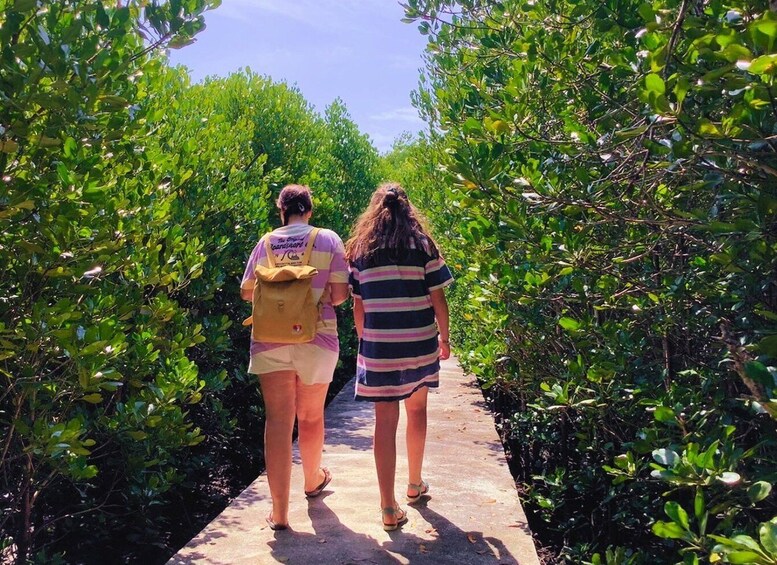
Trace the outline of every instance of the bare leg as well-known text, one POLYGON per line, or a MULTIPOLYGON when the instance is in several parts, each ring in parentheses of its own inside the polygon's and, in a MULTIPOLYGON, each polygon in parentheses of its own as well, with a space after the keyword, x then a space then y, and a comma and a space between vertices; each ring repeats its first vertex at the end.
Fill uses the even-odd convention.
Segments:
MULTIPOLYGON (((425 444, 427 429, 427 407, 428 387, 424 386, 404 401, 407 417, 406 441, 409 475, 409 483, 419 485, 422 479, 422 470, 425 448, 425 444)), ((407 494, 413 496, 418 494, 417 490, 408 489, 407 494)))
POLYGON ((266 412, 265 433, 265 462, 272 501, 272 520, 278 524, 287 524, 291 475, 292 451, 292 435, 296 409, 296 375, 294 371, 279 371, 258 376, 266 412))
POLYGON ((396 503, 394 490, 396 466, 396 434, 399 416, 399 404, 397 400, 393 402, 375 402, 375 412, 376 416, 374 438, 374 453, 381 500, 381 508, 393 507, 396 503))
POLYGON ((304 491, 311 491, 320 485, 324 479, 324 474, 321 468, 322 451, 324 440, 324 405, 329 384, 321 384, 305 385, 297 378, 296 388, 297 402, 298 441, 304 476, 304 491))

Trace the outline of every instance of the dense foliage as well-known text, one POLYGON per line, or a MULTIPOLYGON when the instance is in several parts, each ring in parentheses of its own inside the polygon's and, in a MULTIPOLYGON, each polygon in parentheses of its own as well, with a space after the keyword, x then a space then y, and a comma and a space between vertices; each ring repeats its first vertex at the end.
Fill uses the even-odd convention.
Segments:
POLYGON ((449 261, 460 264, 459 281, 467 296, 453 306, 466 363, 508 413, 502 423, 540 540, 551 549, 554 562, 629 563, 777 563, 777 509, 772 491, 777 453, 777 112, 773 79, 777 73, 777 17, 763 0, 504 0, 407 0, 406 15, 429 39, 426 68, 415 102, 433 128, 427 157, 400 146, 412 162, 426 163, 426 184, 445 191, 435 202, 434 216, 453 218, 447 225, 449 261))
MULTIPOLYGON (((5 561, 94 560, 111 546, 128 559, 149 555, 149 540, 165 545, 164 509, 232 459, 259 465, 260 398, 244 369, 247 332, 234 323, 247 313, 237 293, 245 257, 259 234, 278 224, 272 200, 283 183, 303 182, 314 188, 316 222, 344 234, 382 175, 402 181, 427 215, 459 282, 451 298, 456 340, 465 361, 504 412, 501 425, 539 537, 555 561, 621 564, 686 562, 776 563, 777 349, 777 17, 763 0, 505 0, 407 0, 406 13, 431 40, 416 104, 433 128, 428 140, 400 141, 383 163, 337 100, 319 116, 297 90, 248 71, 192 85, 185 70, 168 68, 159 49, 185 46, 204 27, 203 14, 219 0, 101 2, 96 0, 0 0, 0 482, 0 550, 5 561)), ((353 363, 352 330, 345 324, 343 361, 353 363)))
MULTIPOLYGON (((315 192, 317 221, 342 233, 377 181, 378 155, 338 100, 320 117, 295 89, 248 72, 191 85, 185 70, 168 68, 159 49, 185 46, 204 25, 202 13, 218 4, 218 0, 129 1, 125 2, 0 0, 0 315, 0 549, 4 560, 98 562, 109 549, 124 559, 169 553, 165 512, 203 473, 208 480, 228 458, 261 462, 261 406, 255 380, 245 375, 247 332, 237 324, 248 312, 237 296, 245 258, 260 234, 277 224, 273 198, 287 181, 311 183, 315 192)), ((344 363, 352 363, 352 335, 346 330, 344 363)))

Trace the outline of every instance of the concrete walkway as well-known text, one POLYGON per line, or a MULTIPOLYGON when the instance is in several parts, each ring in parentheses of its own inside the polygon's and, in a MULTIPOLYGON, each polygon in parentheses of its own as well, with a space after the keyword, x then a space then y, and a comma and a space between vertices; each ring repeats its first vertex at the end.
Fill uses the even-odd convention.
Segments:
POLYGON ((335 478, 320 497, 309 501, 303 496, 302 475, 295 448, 292 484, 290 530, 274 532, 267 527, 264 519, 271 505, 265 474, 256 479, 229 507, 170 560, 170 564, 206 563, 230 565, 287 563, 292 565, 335 564, 500 564, 540 565, 492 418, 472 377, 464 375, 454 359, 443 363, 440 388, 429 395, 429 422, 424 477, 431 486, 431 498, 410 506, 403 501, 407 473, 404 440, 404 409, 401 415, 398 448, 397 498, 409 514, 409 522, 395 532, 382 531, 377 482, 372 454, 373 409, 370 403, 352 401, 353 383, 347 384, 326 411, 327 431, 324 460, 335 478))

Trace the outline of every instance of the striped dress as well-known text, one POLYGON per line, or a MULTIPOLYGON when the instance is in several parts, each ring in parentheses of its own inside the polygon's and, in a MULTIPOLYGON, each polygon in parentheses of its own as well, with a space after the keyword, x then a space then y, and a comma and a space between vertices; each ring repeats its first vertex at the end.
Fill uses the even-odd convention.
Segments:
POLYGON ((439 361, 438 331, 429 291, 442 288, 454 282, 451 273, 441 257, 433 257, 420 249, 396 250, 381 249, 368 261, 358 259, 350 264, 349 283, 353 296, 361 298, 364 311, 364 325, 357 358, 356 399, 370 401, 395 401, 407 398, 422 386, 438 387, 439 361))

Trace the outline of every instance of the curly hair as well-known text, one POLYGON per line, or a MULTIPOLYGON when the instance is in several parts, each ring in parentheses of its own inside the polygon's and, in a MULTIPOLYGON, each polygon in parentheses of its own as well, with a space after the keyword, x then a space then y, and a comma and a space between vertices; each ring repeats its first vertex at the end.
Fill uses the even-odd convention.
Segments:
POLYGON ((379 249, 386 249, 399 252, 414 248, 423 250, 433 257, 437 257, 439 253, 437 245, 430 233, 426 220, 410 201, 404 189, 397 183, 390 182, 380 185, 373 194, 367 208, 355 222, 351 235, 345 244, 346 256, 351 263, 358 259, 370 260, 379 249))

